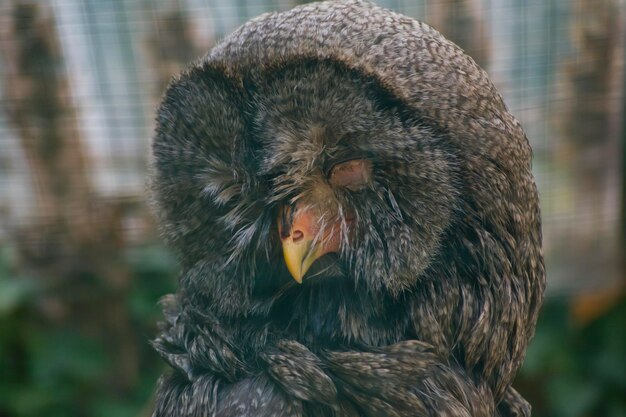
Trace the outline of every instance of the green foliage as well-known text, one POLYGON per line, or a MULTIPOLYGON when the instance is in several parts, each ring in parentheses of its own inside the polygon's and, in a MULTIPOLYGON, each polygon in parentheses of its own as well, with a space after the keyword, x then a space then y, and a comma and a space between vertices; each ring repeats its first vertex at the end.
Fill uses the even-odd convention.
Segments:
MULTIPOLYGON (((100 322, 91 318, 106 315, 107 311, 87 311, 88 307, 82 306, 85 319, 71 317, 55 320, 48 317, 57 307, 54 302, 72 303, 76 297, 72 293, 71 281, 60 288, 45 287, 43 278, 30 278, 19 273, 15 254, 6 247, 0 249, 0 376, 0 417, 81 417, 128 417, 149 416, 150 402, 157 378, 163 369, 163 363, 148 345, 156 330, 155 325, 162 315, 156 302, 161 296, 174 290, 176 263, 163 248, 154 246, 130 249, 121 255, 124 266, 132 276, 129 289, 117 295, 123 298, 123 318, 132 324, 133 336, 129 345, 138 350, 137 376, 129 387, 116 372, 119 367, 119 351, 112 347, 107 339, 107 332, 97 328, 100 322)), ((90 290, 106 292, 101 282, 92 279, 90 290)), ((93 303, 93 309, 101 308, 101 304, 93 303)))
MULTIPOLYGON (((132 325, 133 335, 129 345, 138 350, 137 378, 128 385, 121 383, 119 352, 107 337, 107 332, 99 331, 97 318, 107 312, 80 310, 86 317, 83 321, 71 316, 59 322, 48 317, 54 309, 54 301, 60 290, 64 302, 73 301, 71 282, 59 290, 46 287, 40 277, 25 275, 18 266, 15 254, 7 247, 0 248, 0 417, 141 417, 150 415, 152 394, 156 380, 165 366, 148 344, 156 331, 155 323, 161 319, 161 313, 156 303, 161 296, 173 291, 177 266, 172 256, 159 245, 126 249, 119 260, 132 276, 129 288, 113 297, 123 297, 124 314, 132 325)), ((604 316, 583 327, 578 326, 570 320, 567 299, 548 299, 543 309, 535 337, 530 347, 517 386, 533 405, 534 417, 626 417, 626 333, 624 326, 626 315, 626 303, 623 299, 604 316)), ((101 281, 97 279, 91 283, 91 290, 105 292, 101 281)), ((100 304, 94 303, 92 309, 102 308, 100 304)))
POLYGON ((626 318, 626 300, 622 297, 621 301, 615 305, 603 316, 584 326, 578 325, 571 320, 567 300, 561 299, 548 299, 542 311, 535 336, 527 353, 526 360, 519 379, 519 389, 533 404, 533 416, 560 417, 626 417, 626 330, 624 326, 626 318))

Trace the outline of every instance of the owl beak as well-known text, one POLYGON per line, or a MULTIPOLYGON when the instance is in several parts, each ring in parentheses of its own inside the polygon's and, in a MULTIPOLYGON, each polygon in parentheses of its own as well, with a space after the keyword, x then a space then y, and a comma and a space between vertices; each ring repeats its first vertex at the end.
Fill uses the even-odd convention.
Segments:
POLYGON ((327 253, 338 252, 340 248, 340 237, 339 228, 334 225, 320 237, 319 219, 314 210, 307 209, 297 206, 284 206, 280 211, 278 222, 278 229, 282 244, 285 263, 290 273, 297 283, 302 283, 303 277, 316 260, 327 253))

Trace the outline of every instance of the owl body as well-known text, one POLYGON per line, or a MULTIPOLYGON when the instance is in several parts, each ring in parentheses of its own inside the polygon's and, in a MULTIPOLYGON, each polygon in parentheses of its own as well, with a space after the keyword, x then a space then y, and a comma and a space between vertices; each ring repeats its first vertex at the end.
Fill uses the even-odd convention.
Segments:
POLYGON ((153 345, 174 369, 160 380, 154 416, 468 416, 529 415, 528 404, 510 387, 533 331, 545 284, 537 194, 530 168, 531 151, 524 133, 483 71, 458 48, 429 26, 365 2, 349 1, 310 4, 281 13, 265 15, 246 23, 170 84, 158 114, 152 180, 155 203, 167 240, 179 251, 182 270, 179 292, 163 300, 166 322, 153 345), (298 246, 297 221, 312 228, 311 246, 297 260, 306 260, 317 247, 311 268, 301 274, 289 263, 291 247, 298 246))

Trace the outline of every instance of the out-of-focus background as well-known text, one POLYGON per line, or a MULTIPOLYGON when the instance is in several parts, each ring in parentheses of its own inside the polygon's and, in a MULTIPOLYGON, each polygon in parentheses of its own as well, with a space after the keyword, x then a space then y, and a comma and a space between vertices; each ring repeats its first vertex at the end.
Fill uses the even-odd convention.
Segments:
MULTIPOLYGON (((176 288, 177 262, 160 243, 144 191, 155 108, 169 78, 244 21, 261 13, 291 8, 296 0, 241 0, 1 0, 0 15, 0 417, 143 417, 151 414, 151 395, 163 364, 148 345, 160 316, 157 299, 176 288)), ((463 48, 489 72, 511 110, 521 121, 534 148, 534 170, 541 196, 548 281, 547 297, 538 330, 515 386, 533 403, 535 417, 626 417, 626 317, 625 286, 624 114, 626 37, 626 3, 622 0, 388 0, 379 4, 430 23, 463 48)))

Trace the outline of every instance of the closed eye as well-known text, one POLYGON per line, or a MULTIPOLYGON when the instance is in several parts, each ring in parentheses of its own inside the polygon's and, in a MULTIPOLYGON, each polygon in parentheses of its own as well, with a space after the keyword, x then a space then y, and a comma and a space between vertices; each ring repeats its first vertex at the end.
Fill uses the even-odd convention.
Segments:
POLYGON ((367 159, 353 159, 333 165, 328 175, 328 180, 331 185, 338 187, 344 187, 353 191, 357 191, 364 188, 370 183, 372 175, 372 162, 367 159))

